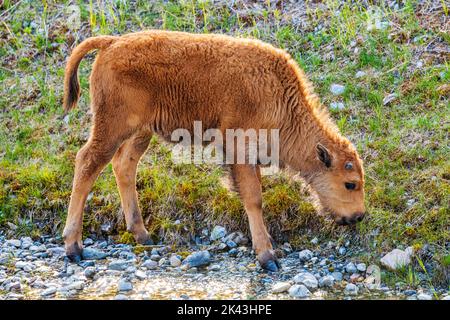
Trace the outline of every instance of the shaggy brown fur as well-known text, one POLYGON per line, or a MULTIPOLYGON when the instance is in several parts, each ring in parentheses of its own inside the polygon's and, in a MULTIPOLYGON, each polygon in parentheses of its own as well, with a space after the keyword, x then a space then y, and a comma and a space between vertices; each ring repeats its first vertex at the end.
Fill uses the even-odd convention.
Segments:
MULTIPOLYGON (((106 164, 112 160, 128 228, 139 242, 144 243, 148 238, 139 210, 135 185, 136 167, 153 133, 168 139, 174 129, 183 128, 192 131, 194 120, 201 120, 204 130, 217 127, 224 132, 228 128, 280 129, 280 161, 299 172, 317 192, 322 204, 340 223, 347 224, 361 219, 364 212, 364 174, 361 160, 352 144, 341 135, 314 94, 303 72, 286 52, 257 40, 239 39, 221 35, 201 35, 178 32, 148 31, 116 37, 102 36, 88 39, 75 48, 66 65, 64 107, 67 112, 75 106, 79 95, 77 68, 84 55, 95 48, 99 50, 90 79, 91 106, 93 115, 93 126, 89 141, 77 154, 73 188, 64 235, 67 254, 73 258, 79 257, 82 249, 81 240, 82 214, 86 199, 96 178, 106 164)), ((262 266, 272 270, 277 269, 270 238, 263 221, 260 172, 259 166, 245 165, 231 165, 233 177, 248 215, 253 244, 262 266)))

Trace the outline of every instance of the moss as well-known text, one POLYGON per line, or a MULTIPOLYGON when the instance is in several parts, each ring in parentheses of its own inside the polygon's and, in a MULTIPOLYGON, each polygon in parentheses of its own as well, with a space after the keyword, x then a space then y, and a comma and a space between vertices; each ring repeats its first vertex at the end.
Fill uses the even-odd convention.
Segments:
POLYGON ((119 237, 118 242, 121 243, 125 244, 136 245, 135 239, 134 238, 131 232, 125 231, 119 237))

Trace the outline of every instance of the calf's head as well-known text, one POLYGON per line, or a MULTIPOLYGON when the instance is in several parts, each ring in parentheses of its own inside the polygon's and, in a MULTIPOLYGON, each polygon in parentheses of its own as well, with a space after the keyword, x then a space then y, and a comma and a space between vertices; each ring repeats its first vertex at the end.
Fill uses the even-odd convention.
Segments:
POLYGON ((316 169, 310 180, 311 187, 317 192, 323 208, 332 215, 336 222, 341 225, 353 224, 363 219, 365 213, 364 196, 364 172, 361 159, 352 145, 350 144, 342 146, 325 146, 321 144, 317 144, 316 149, 316 158, 313 160, 316 161, 316 169))

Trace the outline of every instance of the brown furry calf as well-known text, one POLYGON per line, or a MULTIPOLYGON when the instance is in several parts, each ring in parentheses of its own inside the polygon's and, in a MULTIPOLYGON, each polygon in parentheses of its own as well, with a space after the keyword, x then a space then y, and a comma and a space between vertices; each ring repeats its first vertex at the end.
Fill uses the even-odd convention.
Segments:
MULTIPOLYGON (((82 249, 82 219, 85 202, 93 184, 101 171, 111 160, 119 189, 128 230, 133 233, 137 242, 144 243, 149 240, 138 205, 137 193, 135 188, 136 168, 141 156, 145 152, 152 134, 156 134, 167 139, 176 128, 185 128, 191 131, 194 120, 201 120, 204 128, 218 128, 223 132, 229 128, 279 129, 280 161, 299 172, 318 194, 322 205, 341 224, 350 224, 362 219, 364 212, 364 176, 362 162, 352 144, 340 134, 313 93, 303 72, 286 52, 257 40, 239 39, 221 35, 201 35, 178 32, 148 31, 116 37, 104 36, 89 38, 75 48, 67 63, 65 78, 64 107, 67 112, 75 106, 79 97, 77 70, 81 59, 91 50, 99 49, 90 79, 91 106, 93 115, 93 125, 89 141, 77 152, 73 187, 64 234, 66 253, 72 259, 79 259, 82 249)), ((270 270, 277 270, 278 264, 273 252, 271 240, 263 221, 260 170, 259 165, 231 165, 232 175, 248 216, 254 249, 262 266, 270 270)))

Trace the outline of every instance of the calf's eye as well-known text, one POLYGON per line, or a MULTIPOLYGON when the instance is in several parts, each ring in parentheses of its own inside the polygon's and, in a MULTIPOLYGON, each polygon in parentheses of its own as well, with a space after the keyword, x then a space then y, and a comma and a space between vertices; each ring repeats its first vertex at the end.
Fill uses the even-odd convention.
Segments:
POLYGON ((356 184, 355 183, 351 183, 347 182, 345 184, 346 189, 350 190, 354 190, 356 188, 356 184))

